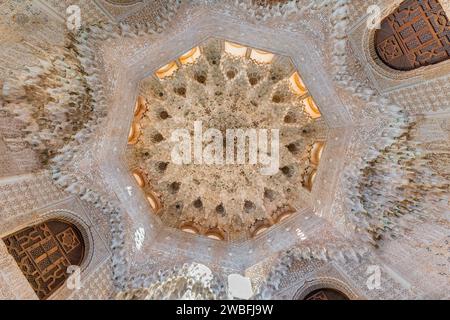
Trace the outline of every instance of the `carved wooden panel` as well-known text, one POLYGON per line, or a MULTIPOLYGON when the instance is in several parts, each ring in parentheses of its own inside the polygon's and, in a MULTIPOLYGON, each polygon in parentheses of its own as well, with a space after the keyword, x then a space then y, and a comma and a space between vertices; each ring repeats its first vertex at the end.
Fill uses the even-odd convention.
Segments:
POLYGON ((382 21, 381 25, 381 29, 376 31, 375 38, 375 45, 378 56, 385 64, 394 69, 406 71, 415 69, 424 66, 438 63, 450 58, 450 22, 438 0, 406 0, 396 10, 382 21))
POLYGON ((305 300, 350 300, 344 294, 338 291, 331 289, 319 289, 313 291, 307 295, 304 299, 305 300))
POLYGON ((253 0, 252 3, 261 6, 274 6, 287 3, 289 1, 287 0, 253 0))
POLYGON ((3 239, 7 247, 9 253, 13 256, 21 270, 40 299, 46 299, 62 285, 69 276, 66 271, 68 266, 73 265, 80 265, 84 255, 84 243, 80 232, 74 225, 58 220, 50 220, 38 225, 23 229, 3 239))

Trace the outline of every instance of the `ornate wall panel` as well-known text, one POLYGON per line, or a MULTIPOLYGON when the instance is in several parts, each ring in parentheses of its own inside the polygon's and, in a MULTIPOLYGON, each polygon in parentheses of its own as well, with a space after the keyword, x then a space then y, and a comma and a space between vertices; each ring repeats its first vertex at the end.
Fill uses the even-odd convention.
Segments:
MULTIPOLYGON (((0 185, 0 204, 0 237, 4 237, 20 229, 48 219, 62 219, 78 226, 83 233, 83 237, 86 244, 86 254, 82 264, 81 273, 82 286, 80 290, 73 291, 64 286, 50 298, 64 299, 75 294, 85 294, 85 285, 88 287, 93 286, 86 279, 101 265, 107 261, 110 254, 107 244, 110 240, 109 224, 106 216, 97 208, 86 206, 80 201, 72 197, 67 198, 66 194, 54 186, 45 174, 33 175, 4 179, 0 185)), ((14 270, 8 273, 20 274, 24 278, 13 258, 5 250, 5 254, 11 259, 5 259, 5 270, 14 270)), ((104 284, 110 279, 109 275, 102 275, 104 284)), ((15 277, 13 281, 19 281, 19 278, 15 277)), ((31 288, 27 282, 27 286, 31 288)))
POLYGON ((375 43, 377 52, 382 61, 393 69, 406 71, 441 62, 450 58, 450 22, 438 0, 407 0, 400 5, 399 8, 382 21, 381 29, 376 32, 375 37, 375 43))
POLYGON ((122 1, 106 0, 96 0, 91 2, 96 3, 98 8, 100 8, 113 19, 120 21, 124 21, 134 23, 138 22, 139 23, 145 22, 146 23, 153 23, 158 20, 167 13, 166 9, 174 5, 175 1, 161 0, 154 0, 150 1, 146 0, 126 0, 122 1))
POLYGON ((385 299, 389 300, 404 299, 412 299, 417 293, 411 285, 402 279, 379 259, 376 254, 374 255, 369 255, 363 262, 350 262, 343 264, 335 264, 335 267, 341 275, 345 275, 348 282, 351 282, 362 297, 374 300, 381 300, 385 299), (368 280, 371 273, 368 273, 368 266, 373 266, 380 267, 381 278, 380 279, 380 287, 371 289, 367 285, 368 280))
MULTIPOLYGON (((38 170, 40 166, 40 164, 36 155, 20 138, 20 130, 23 126, 16 120, 12 119, 12 117, 0 113, 0 177, 17 175, 38 170)), ((1 91, 1 83, 0 85, 0 93, 1 91)))
POLYGON ((109 259, 107 259, 94 271, 84 279, 84 278, 81 279, 82 283, 82 287, 78 290, 73 292, 73 294, 68 297, 68 299, 75 300, 86 300, 109 299, 112 297, 114 290, 113 284, 111 280, 112 276, 113 276, 109 259))
POLYGON ((8 248, 8 252, 13 256, 23 273, 40 299, 46 299, 58 289, 62 285, 68 277, 67 268, 72 265, 76 265, 80 266, 85 253, 85 247, 82 235, 76 226, 62 221, 54 220, 50 220, 45 222, 19 231, 2 239, 8 248))
POLYGON ((0 228, 0 234, 4 234, 19 224, 20 217, 24 216, 33 211, 66 198, 67 195, 54 185, 50 177, 44 173, 41 174, 20 176, 6 180, 0 181, 0 221, 2 222, 0 228), (8 225, 12 221, 14 226, 8 225))
POLYGON ((77 5, 81 10, 81 24, 90 23, 97 23, 101 21, 106 21, 110 20, 108 14, 97 5, 95 1, 89 0, 39 0, 48 10, 56 13, 61 19, 65 19, 68 15, 66 11, 67 8, 72 5, 77 5))
MULTIPOLYGON (((350 20, 355 22, 360 20, 363 16, 365 16, 369 7, 369 6, 381 3, 384 0, 368 0, 364 1, 351 1, 349 5, 350 9, 350 14, 349 12, 350 20)), ((388 0, 391 1, 393 0, 388 0)))
POLYGON ((18 299, 33 300, 38 299, 38 298, 25 277, 21 271, 18 267, 16 262, 13 257, 9 254, 5 245, 3 241, 0 241, 0 300, 18 299))
MULTIPOLYGON (((112 49, 108 66, 123 65, 133 73, 141 75, 156 66, 156 55, 169 57, 199 40, 216 33, 252 43, 263 43, 266 48, 274 41, 282 52, 304 52, 304 56, 298 55, 294 62, 308 75, 307 79, 314 85, 330 115, 328 119, 338 130, 363 116, 362 124, 371 120, 373 109, 361 107, 358 99, 338 102, 344 95, 328 81, 331 71, 329 47, 324 45, 330 30, 326 30, 330 20, 327 14, 293 23, 291 19, 299 20, 297 16, 273 19, 268 23, 247 24, 247 12, 227 9, 217 12, 187 10, 184 18, 176 19, 178 26, 140 42, 123 38, 123 50, 112 49), (291 35, 286 30, 298 35, 309 34, 301 41, 289 41, 291 35), (322 61, 323 69, 315 67, 308 59, 322 61), (196 24, 192 22, 200 16, 206 21, 196 24), (148 57, 149 48, 161 48, 148 57), (190 29, 205 32, 194 34, 190 29), (165 41, 166 34, 172 43, 165 41), (135 66, 130 63, 141 60, 135 66), (129 54, 135 49, 136 56, 129 54), (240 19, 245 22, 239 26, 240 19)), ((172 229, 156 232, 157 222, 147 220, 147 215, 138 215, 137 204, 128 200, 132 195, 118 183, 106 191, 115 191, 130 212, 124 230, 127 241, 125 251, 133 253, 129 257, 133 271, 144 271, 148 274, 165 268, 171 263, 183 262, 187 259, 200 260, 211 265, 216 263, 241 270, 255 263, 262 254, 273 257, 299 239, 297 228, 302 228, 303 236, 314 238, 313 234, 330 235, 332 230, 317 228, 315 223, 323 225, 327 222, 317 218, 313 224, 302 219, 314 220, 311 212, 301 212, 298 218, 280 225, 279 232, 269 231, 258 238, 259 242, 226 248, 198 237, 175 233, 172 229), (136 248, 133 233, 144 226, 147 235, 141 250, 136 248), (158 257, 153 254, 158 251, 165 253, 158 257), (194 245, 199 250, 191 250, 194 245)), ((108 215, 73 198, 68 200, 66 194, 55 188, 48 177, 39 176, 28 179, 2 180, 0 184, 0 235, 4 235, 17 230, 35 219, 43 219, 47 213, 57 214, 56 209, 66 209, 80 214, 87 223, 88 229, 100 233, 92 237, 93 256, 91 266, 83 275, 84 287, 74 293, 56 294, 62 298, 108 298, 112 289, 110 263, 106 258, 109 253, 103 242, 109 240, 108 215)), ((383 261, 373 259, 329 267, 316 274, 340 279, 353 285, 370 298, 430 297, 433 289, 437 298, 444 296, 446 287, 441 278, 447 276, 448 240, 440 234, 433 237, 434 227, 421 229, 412 247, 402 243, 386 248, 386 255, 394 257, 394 261, 385 260, 392 270, 383 280, 383 290, 368 291, 365 287, 367 265, 371 263, 383 265, 383 261), (433 276, 429 284, 424 284, 424 276, 432 272, 433 276), (397 276, 404 273, 410 275, 408 280, 397 276), (418 264, 422 265, 415 274, 412 268, 418 264), (416 262, 414 252, 420 252, 416 262)), ((61 38, 67 1, 46 1, 56 6, 48 10, 58 14, 59 25, 40 9, 28 4, 46 2, 40 1, 16 1, 23 4, 22 11, 10 11, 13 1, 1 2, 0 7, 9 9, 1 19, 0 30, 3 36, 0 51, 0 81, 23 68, 23 63, 36 64, 36 58, 51 51, 50 39, 57 43, 61 38), (40 32, 28 32, 35 28, 40 32)), ((416 85, 411 88, 411 82, 390 82, 382 88, 392 91, 394 86, 401 86, 401 90, 392 92, 392 96, 411 113, 423 113, 430 109, 434 112, 444 111, 450 100, 446 93, 448 77, 443 70, 438 74, 428 73, 430 82, 422 82, 427 77, 415 79, 416 85)), ((339 184, 331 181, 340 178, 339 171, 347 162, 329 161, 325 162, 317 181, 316 213, 337 222, 338 227, 346 208, 333 204, 333 198, 345 198, 345 193, 339 193, 339 184)), ((370 134, 364 135, 357 131, 349 139, 356 147, 350 148, 340 140, 327 148, 336 158, 353 159, 361 155, 361 144, 370 145, 373 139, 367 139, 378 128, 361 126, 370 134)), ((0 297, 15 297, 19 295, 3 285, 9 276, 14 280, 13 288, 23 289, 23 283, 28 285, 17 267, 14 271, 0 249, 0 297)), ((80 175, 91 175, 90 179, 109 182, 109 174, 115 178, 120 174, 117 162, 108 161, 88 167, 88 161, 77 162, 80 175), (99 169, 105 169, 106 173, 102 177, 99 169)), ((281 297, 290 298, 309 272, 314 273, 319 266, 294 268, 282 281, 281 297)), ((133 94, 126 73, 120 74, 121 68, 109 74, 108 81, 117 92, 133 94)), ((95 5, 104 1, 85 1, 75 2, 82 6, 82 15, 94 22, 96 14, 105 15, 95 5), (84 8, 88 3, 93 10, 84 8)), ((129 21, 141 21, 157 15, 158 11, 148 7, 130 16, 125 11, 116 13, 129 21)), ((360 21, 363 29, 366 5, 351 0, 351 21, 360 21)), ((357 79, 368 80, 365 68, 367 56, 358 67, 350 69, 357 79)), ((102 148, 111 145, 102 139, 96 139, 101 142, 92 149, 104 149, 109 158, 117 149, 102 148)), ((11 174, 27 170, 5 156, 5 166, 19 168, 11 174)), ((128 99, 118 94, 113 97, 122 110, 128 99)), ((5 144, 0 146, 0 154, 9 150, 16 142, 4 140, 5 144)), ((104 134, 116 133, 121 126, 113 119, 107 126, 114 129, 104 134)), ((261 283, 268 272, 258 269, 254 274, 261 283)), ((219 6, 228 6, 232 1, 207 2, 219 6)), ((23 296, 32 298, 34 293, 24 290, 23 296)), ((6 139, 15 139, 4 129, 6 139)), ((123 186, 132 184, 125 176, 123 186)), ((9 120, 4 120, 5 128, 9 128, 9 120)), ((116 118, 127 118, 121 112, 116 118)), ((23 153, 21 158, 28 158, 28 154, 23 153)), ((300 246, 309 244, 299 241, 300 246)), ((134 35, 130 39, 140 38, 134 35)))
POLYGON ((411 114, 416 115, 429 114, 441 112, 450 112, 450 77, 449 76, 427 81, 423 81, 419 84, 402 88, 389 92, 389 96, 411 114))
POLYGON ((415 293, 416 298, 429 299, 440 299, 444 297, 443 293, 447 292, 450 285, 450 279, 449 275, 450 265, 449 261, 450 257, 450 244, 449 227, 447 221, 447 227, 443 224, 432 224, 426 223, 417 227, 396 242, 386 243, 381 252, 381 258, 385 264, 383 272, 383 278, 387 271, 396 274, 406 286, 415 293))
MULTIPOLYGON (((314 259, 309 261, 296 261, 289 270, 286 275, 282 278, 279 286, 272 299, 278 299, 295 300, 299 299, 301 300, 310 293, 318 289, 327 288, 333 289, 341 292, 351 299, 364 299, 365 296, 360 289, 359 283, 353 281, 352 275, 343 273, 334 263, 326 262, 314 259)), ((363 265, 362 262, 357 264, 363 265)), ((350 265, 350 262, 345 263, 350 265)))

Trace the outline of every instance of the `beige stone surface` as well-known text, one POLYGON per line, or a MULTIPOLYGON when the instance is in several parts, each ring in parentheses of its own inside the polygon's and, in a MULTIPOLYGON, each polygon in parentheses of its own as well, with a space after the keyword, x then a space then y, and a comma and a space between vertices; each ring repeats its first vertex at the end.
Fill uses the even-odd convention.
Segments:
MULTIPOLYGON (((50 298, 55 299, 168 298, 226 298, 227 275, 237 273, 250 277, 256 298, 300 298, 312 289, 324 286, 340 290, 353 299, 449 299, 449 210, 450 60, 402 75, 388 70, 374 60, 370 33, 365 26, 368 4, 379 4, 386 15, 399 3, 390 1, 303 0, 273 7, 257 6, 251 0, 200 1, 184 2, 170 1, 123 6, 104 0, 75 2, 81 7, 83 26, 78 36, 69 36, 65 25, 67 1, 0 1, 0 233, 2 237, 51 217, 65 219, 76 224, 81 230, 88 249, 81 274, 85 284, 77 293, 63 287, 50 298), (209 38, 228 40, 290 58, 292 68, 298 70, 322 113, 319 134, 302 142, 309 144, 319 136, 327 140, 311 193, 304 191, 299 180, 259 181, 248 171, 249 187, 240 196, 260 205, 263 187, 274 188, 283 181, 296 193, 287 202, 297 210, 294 214, 255 237, 239 236, 222 242, 172 228, 196 216, 196 211, 187 211, 182 218, 155 215, 131 173, 131 166, 142 165, 142 159, 127 159, 127 140, 137 96, 146 94, 145 81, 158 69, 209 38), (373 291, 367 286, 368 272, 374 265, 381 270, 381 287, 373 291)), ((0 240, 0 299, 36 299, 36 295, 0 240)), ((182 199, 191 205, 200 194, 208 211, 217 206, 219 200, 238 214, 238 207, 218 195, 211 178, 221 171, 187 172, 173 170, 167 182, 202 174, 207 180, 197 191, 183 179, 188 187, 170 201, 182 199)), ((262 115, 256 111, 212 116, 207 121, 217 127, 264 119, 270 105, 261 98, 262 115)), ((166 135, 170 132, 156 123, 149 112, 143 122, 144 136, 152 137, 155 128, 166 135)), ((219 223, 205 213, 199 217, 205 230, 219 226, 231 228, 234 222, 219 223)), ((169 109, 177 106, 181 101, 171 93, 171 103, 159 104, 184 121, 195 119, 169 109)), ((224 81, 223 86, 248 98, 255 93, 248 85, 235 89, 224 81)), ((178 71, 181 76, 205 66, 204 61, 178 71)), ((181 78, 162 82, 168 91, 180 84, 181 78)), ((236 183, 236 172, 230 171, 225 189, 236 183)), ((265 124, 270 125, 279 120, 274 112, 265 124)), ((267 94, 286 89, 269 85, 267 94)), ((303 126, 303 122, 288 136, 293 138, 303 126)), ((249 214, 248 226, 260 216, 249 214)), ((168 152, 154 150, 158 160, 168 152)), ((151 107, 158 103, 148 95, 151 107)), ((199 91, 189 100, 201 98, 199 91)), ((297 106, 292 99, 287 108, 297 106)), ((448 11, 448 1, 442 3, 448 11)))

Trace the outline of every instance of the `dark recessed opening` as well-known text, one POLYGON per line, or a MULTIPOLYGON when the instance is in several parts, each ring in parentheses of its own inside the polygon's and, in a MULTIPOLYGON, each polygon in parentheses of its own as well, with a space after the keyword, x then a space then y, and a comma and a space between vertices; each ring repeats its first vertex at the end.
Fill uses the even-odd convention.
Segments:
POLYGON ((201 209, 203 206, 203 204, 200 198, 196 199, 193 203, 193 206, 198 209, 201 209))
POLYGON ((152 140, 154 143, 158 143, 164 140, 164 138, 161 133, 159 133, 155 134, 152 138, 152 140))

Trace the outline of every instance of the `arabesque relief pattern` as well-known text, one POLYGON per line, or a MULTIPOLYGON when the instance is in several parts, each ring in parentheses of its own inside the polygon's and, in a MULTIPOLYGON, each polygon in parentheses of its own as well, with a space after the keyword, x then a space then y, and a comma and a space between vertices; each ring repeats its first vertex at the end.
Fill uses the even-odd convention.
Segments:
MULTIPOLYGON (((424 135, 419 129, 422 125, 416 115, 411 115, 389 97, 381 94, 373 87, 363 69, 355 73, 352 52, 349 48, 348 32, 354 17, 363 17, 364 12, 352 11, 356 6, 353 1, 341 0, 307 1, 289 1, 270 6, 260 6, 249 0, 230 1, 186 4, 168 0, 166 10, 159 20, 146 24, 130 20, 120 24, 109 22, 84 27, 75 35, 60 34, 54 44, 40 47, 30 42, 27 51, 19 46, 1 55, 2 59, 26 52, 14 66, 10 61, 1 69, 3 78, 10 75, 13 81, 8 83, 6 95, 2 95, 2 115, 20 121, 22 126, 15 140, 27 142, 26 149, 31 150, 38 155, 38 165, 52 175, 56 186, 98 208, 110 220, 111 280, 120 298, 134 296, 128 289, 143 290, 141 297, 163 297, 173 291, 173 297, 183 297, 189 281, 184 279, 178 280, 180 268, 170 269, 163 274, 157 271, 137 277, 129 272, 128 252, 130 233, 127 212, 115 196, 101 188, 102 180, 97 184, 87 183, 71 170, 72 161, 78 161, 82 151, 99 136, 102 127, 107 121, 111 78, 105 75, 102 44, 162 37, 186 12, 192 12, 203 6, 215 14, 242 18, 243 27, 256 26, 277 30, 293 28, 289 22, 316 17, 325 27, 312 31, 304 28, 306 34, 318 34, 315 49, 328 51, 324 65, 337 88, 344 88, 354 101, 348 108, 370 110, 364 122, 352 127, 360 133, 352 136, 366 136, 372 143, 353 150, 345 160, 347 165, 332 179, 340 179, 330 190, 336 197, 330 197, 332 204, 318 204, 314 212, 319 214, 326 205, 340 210, 322 213, 333 225, 333 216, 341 224, 336 234, 345 236, 339 247, 324 243, 320 247, 296 245, 290 250, 282 250, 274 257, 277 263, 265 266, 268 276, 260 294, 256 293, 255 298, 272 298, 277 287, 289 274, 292 265, 302 260, 319 260, 336 263, 342 272, 355 277, 354 286, 364 287, 367 258, 367 250, 376 256, 373 261, 381 264, 386 258, 402 249, 389 244, 401 243, 402 234, 425 222, 448 231, 448 198, 449 178, 446 171, 448 150, 448 119, 439 131, 446 136, 435 141, 436 149, 422 142, 424 135), (381 129, 372 131, 371 118, 381 129), (23 61, 30 61, 29 66, 23 69, 23 61), (77 103, 70 103, 74 96, 77 103), (29 54, 33 59, 24 59, 29 54)), ((397 297, 432 296, 423 280, 426 276, 425 271, 420 278, 406 280, 414 285, 408 287, 395 281, 389 283, 396 289, 377 296, 376 292, 363 291, 365 296, 383 298, 391 294, 397 297)), ((195 297, 224 298, 224 279, 219 283, 207 286, 192 295, 195 297)), ((434 258, 447 255, 445 239, 441 235, 428 247, 434 258)), ((409 258, 396 265, 389 261, 385 263, 393 266, 391 272, 405 273, 409 258)), ((435 296, 445 298, 445 286, 436 290, 435 296)), ((424 101, 419 111, 428 108, 428 102, 424 101)), ((16 21, 25 24, 27 19, 16 17, 16 21)), ((0 9, 10 12, 10 7, 3 4, 0 9)), ((55 22, 47 15, 48 27, 55 22)), ((420 255, 426 257, 427 248, 420 255)), ((408 87, 402 89, 407 96, 408 87)), ((41 14, 35 10, 36 18, 41 14)))

